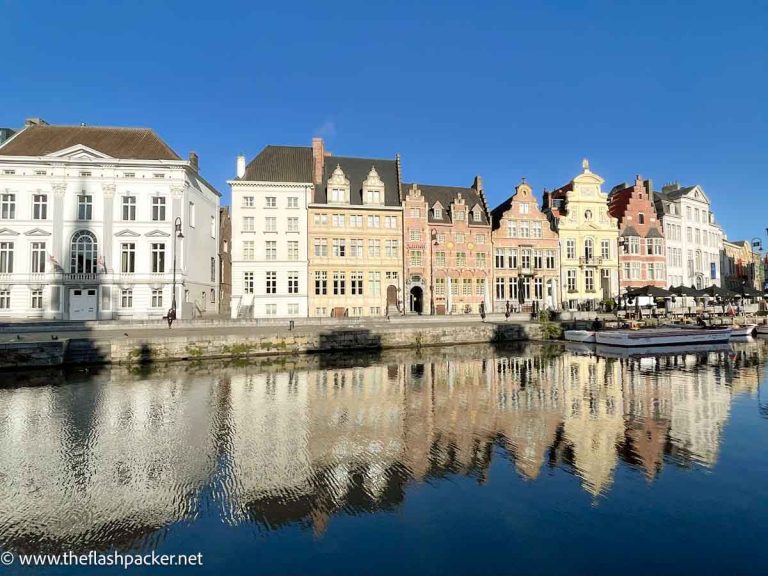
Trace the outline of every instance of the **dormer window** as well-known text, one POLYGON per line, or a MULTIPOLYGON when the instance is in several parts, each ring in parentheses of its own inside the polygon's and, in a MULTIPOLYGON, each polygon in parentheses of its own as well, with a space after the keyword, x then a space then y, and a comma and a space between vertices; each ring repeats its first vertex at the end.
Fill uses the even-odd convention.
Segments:
POLYGON ((481 220, 481 213, 479 209, 480 208, 475 208, 472 210, 473 220, 475 222, 480 222, 481 220))
POLYGON ((433 218, 436 219, 441 219, 443 218, 442 213, 443 212, 441 207, 436 205, 433 209, 433 218))
POLYGON ((367 177, 363 183, 363 194, 364 204, 383 204, 384 198, 384 192, 385 188, 383 183, 374 167, 372 167, 367 177))
POLYGON ((329 202, 336 203, 349 203, 349 198, 350 184, 339 164, 336 168, 328 181, 328 189, 330 193, 329 202))

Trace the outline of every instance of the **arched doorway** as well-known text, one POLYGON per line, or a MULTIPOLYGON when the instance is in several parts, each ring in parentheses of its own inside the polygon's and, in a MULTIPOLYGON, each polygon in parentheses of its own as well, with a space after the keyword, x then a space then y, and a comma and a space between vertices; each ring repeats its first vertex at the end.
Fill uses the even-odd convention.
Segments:
POLYGON ((423 289, 418 286, 414 286, 410 291, 410 311, 413 313, 421 314, 423 309, 423 289))

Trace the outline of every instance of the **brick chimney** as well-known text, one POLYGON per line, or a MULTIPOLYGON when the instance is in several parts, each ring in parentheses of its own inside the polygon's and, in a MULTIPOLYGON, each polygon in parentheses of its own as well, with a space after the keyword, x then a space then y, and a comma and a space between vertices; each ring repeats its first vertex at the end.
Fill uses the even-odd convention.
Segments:
POLYGON ((246 169, 246 161, 244 155, 241 154, 237 156, 236 168, 237 178, 241 179, 244 177, 246 169))
POLYGON ((477 175, 474 180, 472 187, 473 188, 479 192, 483 190, 483 181, 481 176, 477 175))
POLYGON ((190 152, 189 155, 189 162, 192 169, 196 172, 199 170, 199 159, 198 155, 194 152, 190 152))
POLYGON ((317 185, 321 184, 323 177, 325 153, 324 142, 322 138, 317 137, 312 139, 313 170, 313 183, 317 185))

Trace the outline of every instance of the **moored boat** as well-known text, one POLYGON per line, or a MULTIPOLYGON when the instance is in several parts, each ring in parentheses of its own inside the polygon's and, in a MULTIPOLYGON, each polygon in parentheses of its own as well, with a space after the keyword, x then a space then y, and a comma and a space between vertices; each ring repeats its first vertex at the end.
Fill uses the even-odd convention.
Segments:
POLYGON ((742 325, 736 325, 732 327, 731 337, 744 337, 751 336, 757 326, 756 324, 746 324, 742 325))
POLYGON ((673 356, 689 354, 696 354, 714 352, 729 352, 731 349, 729 344, 723 343, 716 344, 674 345, 660 346, 654 346, 633 348, 604 345, 597 345, 595 351, 598 356, 608 358, 648 358, 664 356, 673 356))
POLYGON ((768 335, 768 324, 758 324, 756 328, 756 333, 759 334, 764 335, 768 335))
POLYGON ((731 327, 718 328, 651 328, 635 330, 616 330, 596 333, 596 342, 603 345, 627 347, 649 347, 694 344, 704 344, 727 343, 731 335, 731 327))
POLYGON ((576 342, 589 343, 595 343, 595 331, 585 330, 565 330, 564 333, 564 339, 568 341, 576 342))

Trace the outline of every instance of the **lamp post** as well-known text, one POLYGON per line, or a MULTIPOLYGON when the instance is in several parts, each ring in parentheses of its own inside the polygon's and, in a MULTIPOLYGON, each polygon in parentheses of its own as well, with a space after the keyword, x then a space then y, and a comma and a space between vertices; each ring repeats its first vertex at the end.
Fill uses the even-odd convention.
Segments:
POLYGON ((617 260, 617 272, 618 286, 617 309, 616 313, 618 320, 621 303, 622 289, 621 284, 622 279, 621 276, 621 270, 622 266, 621 257, 625 243, 625 239, 623 236, 619 236, 617 240, 618 249, 617 260))
POLYGON ((436 237, 436 229, 431 229, 430 240, 431 245, 430 250, 430 315, 435 315, 435 308, 434 289, 435 285, 434 270, 434 265, 435 249, 438 245, 436 237))
POLYGON ((173 288, 171 309, 175 318, 177 305, 176 294, 176 277, 177 259, 176 255, 177 251, 176 249, 177 239, 183 239, 184 237, 182 233, 182 222, 180 217, 175 218, 175 233, 173 243, 173 288))

